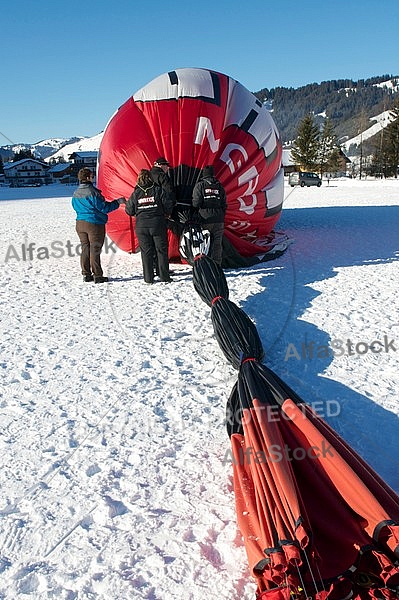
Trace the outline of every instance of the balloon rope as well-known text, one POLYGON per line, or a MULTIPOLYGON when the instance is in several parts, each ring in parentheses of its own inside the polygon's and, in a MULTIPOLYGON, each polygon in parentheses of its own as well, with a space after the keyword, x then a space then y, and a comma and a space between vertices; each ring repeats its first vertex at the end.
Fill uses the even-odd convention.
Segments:
POLYGON ((319 561, 315 560, 314 563, 316 566, 318 576, 319 580, 321 583, 323 590, 324 591, 326 591, 325 584, 324 586, 324 581, 321 574, 318 562, 319 561))
POLYGON ((305 600, 312 600, 312 597, 308 595, 304 581, 302 577, 302 576, 299 565, 298 566, 298 561, 295 561, 295 563, 297 570, 298 576, 301 583, 301 585, 305 595, 305 600))
MULTIPOLYGON (((309 570, 310 573, 312 578, 313 583, 316 593, 319 593, 320 591, 317 586, 317 585, 310 563, 306 550, 304 549, 303 553, 304 553, 309 570)), ((321 580, 323 590, 325 591, 324 584, 323 580, 321 580)))

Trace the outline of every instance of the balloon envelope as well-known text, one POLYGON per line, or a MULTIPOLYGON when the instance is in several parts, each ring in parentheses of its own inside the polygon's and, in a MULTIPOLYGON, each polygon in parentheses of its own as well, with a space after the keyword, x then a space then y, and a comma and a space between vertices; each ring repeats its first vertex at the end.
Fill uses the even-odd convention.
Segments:
MULTIPOLYGON (((108 200, 122 196, 128 198, 134 189, 139 171, 144 168, 150 169, 157 157, 164 156, 171 164, 170 175, 176 191, 178 208, 191 206, 192 191, 203 167, 210 164, 214 166, 216 176, 225 187, 228 204, 225 221, 225 234, 242 256, 251 256, 261 253, 269 241, 267 237, 280 217, 283 198, 283 172, 281 164, 282 147, 279 133, 269 112, 257 98, 238 82, 226 75, 214 71, 197 68, 183 68, 163 74, 139 90, 118 109, 106 127, 100 147, 98 170, 98 186, 108 200)), ((108 216, 107 233, 122 250, 133 252, 137 250, 138 244, 134 231, 134 219, 127 216, 122 207, 108 216)), ((170 239, 169 250, 170 257, 178 256, 178 240, 170 239)))

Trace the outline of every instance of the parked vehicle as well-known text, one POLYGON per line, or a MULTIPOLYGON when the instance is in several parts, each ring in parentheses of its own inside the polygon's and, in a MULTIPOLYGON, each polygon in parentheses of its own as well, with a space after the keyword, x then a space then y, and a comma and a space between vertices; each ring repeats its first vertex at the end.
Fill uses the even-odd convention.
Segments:
POLYGON ((300 185, 301 187, 310 186, 316 185, 317 187, 321 186, 322 182, 321 178, 315 173, 311 172, 294 172, 289 175, 289 184, 292 188, 296 185, 300 185))

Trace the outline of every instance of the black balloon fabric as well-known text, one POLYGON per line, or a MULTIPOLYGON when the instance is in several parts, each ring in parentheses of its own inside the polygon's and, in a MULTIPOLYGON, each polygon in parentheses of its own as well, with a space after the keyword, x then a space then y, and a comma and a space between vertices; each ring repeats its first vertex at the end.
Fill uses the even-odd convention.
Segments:
POLYGON ((238 370, 238 379, 230 395, 226 409, 226 425, 230 439, 237 521, 245 546, 251 571, 257 582, 256 599, 263 600, 315 599, 320 600, 350 598, 354 600, 383 598, 389 600, 399 599, 399 498, 357 454, 286 384, 272 371, 261 363, 264 353, 256 327, 244 311, 228 299, 228 287, 222 270, 208 256, 196 256, 193 267, 193 283, 198 294, 211 309, 211 318, 216 339, 227 360, 238 370))
POLYGON ((261 361, 264 355, 263 347, 256 328, 254 324, 242 309, 229 300, 220 296, 212 305, 211 318, 216 338, 222 351, 229 362, 238 370, 243 360, 251 358, 261 361))
POLYGON ((229 298, 229 292, 227 282, 222 268, 206 255, 201 255, 194 261, 193 270, 193 284, 196 291, 201 298, 208 306, 212 306, 212 302, 216 300, 217 297, 229 298))
POLYGON ((274 407, 281 407, 285 400, 289 398, 298 405, 305 403, 294 390, 293 390, 284 382, 270 369, 265 365, 255 360, 246 360, 240 367, 237 381, 232 390, 226 405, 226 426, 229 437, 235 433, 243 434, 242 417, 242 413, 244 409, 253 409, 253 399, 258 400, 264 407, 271 407, 270 411, 274 413, 274 407))

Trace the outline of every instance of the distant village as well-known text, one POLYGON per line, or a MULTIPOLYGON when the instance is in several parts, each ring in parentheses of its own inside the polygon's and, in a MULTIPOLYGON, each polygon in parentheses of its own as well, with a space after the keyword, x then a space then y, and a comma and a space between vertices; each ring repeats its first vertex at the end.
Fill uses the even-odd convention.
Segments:
POLYGON ((0 175, 0 184, 11 187, 37 187, 54 183, 74 184, 78 184, 77 173, 83 167, 88 167, 96 171, 98 151, 86 151, 84 152, 75 152, 68 156, 69 161, 51 164, 32 158, 27 158, 14 162, 8 162, 3 164, 4 175, 0 175))
MULTIPOLYGON (((8 162, 4 163, 4 175, 0 175, 0 185, 12 187, 37 187, 54 183, 61 183, 69 185, 78 185, 77 173, 83 167, 90 167, 95 173, 97 166, 98 151, 80 151, 69 154, 69 162, 60 162, 53 164, 44 162, 40 160, 32 158, 27 158, 14 162, 8 162)), ((292 172, 300 170, 298 166, 293 163, 290 151, 284 148, 282 156, 282 163, 284 170, 284 174, 288 175, 292 172)), ((341 152, 341 159, 338 171, 329 175, 335 177, 349 175, 351 161, 341 152)))

